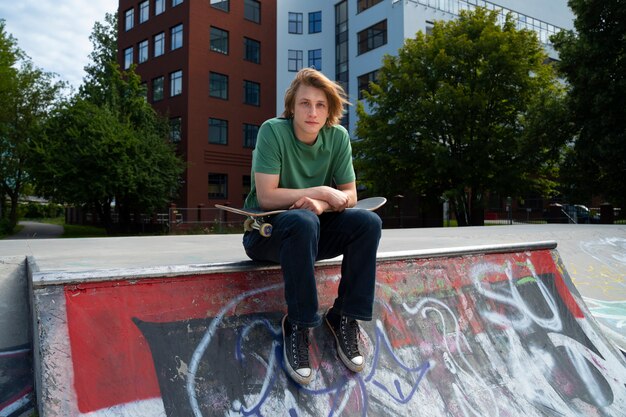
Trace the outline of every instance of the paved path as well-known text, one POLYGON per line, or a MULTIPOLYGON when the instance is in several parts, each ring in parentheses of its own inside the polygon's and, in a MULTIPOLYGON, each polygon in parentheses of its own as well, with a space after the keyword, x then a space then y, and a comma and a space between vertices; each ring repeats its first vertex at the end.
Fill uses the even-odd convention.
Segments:
POLYGON ((31 221, 20 221, 19 225, 24 227, 19 232, 6 238, 7 240, 28 239, 48 239, 61 237, 64 231, 63 226, 44 223, 31 221))

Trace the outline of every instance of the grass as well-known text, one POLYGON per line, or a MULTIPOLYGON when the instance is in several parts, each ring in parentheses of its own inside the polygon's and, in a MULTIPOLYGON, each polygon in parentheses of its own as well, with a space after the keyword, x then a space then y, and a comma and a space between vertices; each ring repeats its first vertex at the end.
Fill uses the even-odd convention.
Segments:
POLYGON ((101 227, 82 225, 64 225, 64 232, 61 238, 77 238, 100 237, 108 237, 105 229, 101 227))

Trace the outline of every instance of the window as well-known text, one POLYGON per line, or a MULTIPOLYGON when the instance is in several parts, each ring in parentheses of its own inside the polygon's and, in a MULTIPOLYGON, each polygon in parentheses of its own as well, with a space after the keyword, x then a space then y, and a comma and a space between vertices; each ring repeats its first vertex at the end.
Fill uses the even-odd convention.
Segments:
POLYGON ((251 176, 249 175, 244 175, 242 178, 242 195, 244 202, 251 190, 251 176))
POLYGON ((213 173, 208 173, 208 199, 216 199, 214 198, 226 199, 228 195, 227 188, 227 180, 228 176, 225 174, 213 173))
POLYGON ((255 148, 256 144, 257 134, 258 134, 259 126, 250 124, 243 124, 243 148, 255 148))
POLYGON ((303 50, 288 50, 288 71, 296 72, 302 69, 303 63, 303 50))
POLYGON ((155 58, 164 54, 165 46, 165 34, 166 33, 162 32, 154 36, 153 41, 153 52, 155 58))
POLYGON ((222 74, 211 72, 210 77, 209 93, 211 97, 223 99, 228 99, 228 76, 222 74))
POLYGON ((145 41, 141 41, 138 45, 138 63, 142 63, 148 60, 148 40, 143 40, 145 41))
POLYGON ((124 50, 124 68, 125 70, 130 68, 133 63, 133 56, 134 50, 133 52, 133 47, 129 47, 124 50))
POLYGON ((182 70, 179 70, 174 72, 170 73, 170 96, 176 96, 181 94, 182 92, 182 70))
POLYGON ((155 16, 160 14, 164 12, 165 8, 165 0, 155 0, 155 16))
POLYGON ((163 99, 164 95, 164 77, 162 76, 156 78, 152 80, 152 97, 153 101, 159 101, 163 99))
POLYGON ((261 17, 260 10, 261 6, 259 1, 255 0, 244 0, 244 18, 251 21, 256 23, 260 23, 261 17))
POLYGON ((141 2, 139 5, 139 24, 143 23, 147 21, 149 17, 149 0, 148 0, 141 2))
MULTIPOLYGON (((348 4, 347 0, 343 0, 335 5, 335 65, 335 79, 337 83, 343 87, 346 93, 349 93, 349 59, 348 16, 348 4)), ((349 129, 349 112, 345 112, 340 124, 349 129)))
POLYGON ((230 1, 228 0, 211 0, 210 5, 214 8, 222 10, 226 12, 230 11, 229 10, 229 5, 230 1))
POLYGON ((348 86, 349 70, 349 51, 348 47, 349 42, 348 33, 348 11, 347 0, 345 0, 335 5, 335 36, 336 40, 335 55, 335 80, 342 85, 344 89, 348 86))
POLYGON ((322 11, 319 11, 315 12, 309 13, 309 33, 318 33, 322 31, 322 11))
POLYGON ((214 118, 209 118, 208 135, 208 143, 213 144, 219 144, 224 145, 228 144, 228 121, 214 118))
POLYGON ((379 71, 380 70, 376 70, 362 75, 357 77, 358 83, 358 99, 363 99, 363 90, 370 92, 370 82, 377 82, 379 71))
POLYGON ((125 30, 128 31, 134 27, 134 9, 131 8, 125 12, 125 30))
POLYGON ((244 59, 251 62, 256 63, 260 63, 260 42, 249 38, 244 38, 244 59))
POLYGON ((384 0, 357 0, 357 13, 359 13, 377 4, 382 2, 384 0))
POLYGON ((210 49, 213 51, 224 54, 228 54, 228 35, 229 35, 228 31, 223 30, 215 27, 211 27, 210 32, 210 49))
POLYGON ((309 50, 308 53, 308 67, 310 67, 318 70, 321 71, 322 67, 322 50, 320 49, 317 49, 313 50, 309 50))
POLYGON ((172 7, 174 7, 178 5, 183 3, 183 0, 172 0, 172 7))
POLYGON ((289 15, 288 28, 288 32, 294 34, 302 34, 303 32, 303 14, 301 13, 294 13, 290 12, 289 15))
POLYGON ((170 119, 169 128, 170 126, 170 132, 169 136, 172 143, 179 143, 182 138, 182 117, 175 117, 170 119))
POLYGON ((183 45, 183 26, 184 25, 180 24, 170 29, 172 30, 171 31, 171 50, 174 50, 182 47, 183 45))
POLYGON ((387 19, 380 22, 358 33, 358 54, 362 54, 386 44, 387 42, 387 19))
POLYGON ((425 34, 428 35, 433 35, 434 23, 430 21, 426 21, 425 34))
POLYGON ((247 104, 258 106, 260 105, 260 84, 255 82, 244 80, 244 103, 247 104))

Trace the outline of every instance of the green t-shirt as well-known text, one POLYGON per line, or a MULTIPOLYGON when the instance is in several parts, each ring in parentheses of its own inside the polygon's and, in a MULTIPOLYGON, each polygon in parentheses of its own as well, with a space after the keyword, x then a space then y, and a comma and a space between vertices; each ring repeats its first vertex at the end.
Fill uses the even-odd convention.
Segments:
POLYGON ((355 181, 355 175, 352 160, 352 153, 349 135, 345 128, 339 125, 321 128, 316 141, 313 145, 307 145, 299 141, 294 134, 292 119, 274 118, 267 121, 260 127, 257 138, 256 147, 253 153, 251 179, 251 190, 245 201, 245 208, 259 208, 254 177, 255 172, 267 174, 279 175, 279 188, 300 189, 321 186, 343 185, 355 181))

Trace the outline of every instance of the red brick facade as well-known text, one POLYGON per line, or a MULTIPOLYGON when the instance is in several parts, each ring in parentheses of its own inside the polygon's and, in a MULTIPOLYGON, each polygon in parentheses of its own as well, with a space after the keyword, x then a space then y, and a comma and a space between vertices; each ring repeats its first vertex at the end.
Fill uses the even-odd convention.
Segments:
POLYGON ((216 203, 228 203, 240 207, 248 190, 252 149, 253 143, 244 143, 244 125, 253 129, 267 119, 275 116, 276 102, 276 1, 245 2, 240 0, 216 3, 229 6, 227 11, 214 7, 211 1, 184 0, 159 2, 154 0, 119 0, 118 61, 123 68, 131 47, 133 63, 147 88, 147 98, 157 111, 167 116, 175 126, 180 117, 180 139, 174 138, 180 153, 187 163, 179 198, 175 203, 180 207, 196 207, 200 204, 210 208, 216 203), (222 98, 216 98, 217 93, 210 94, 210 74, 227 80, 227 90, 221 90, 222 98), (259 97, 258 103, 246 104, 244 84, 254 87, 252 97, 259 97), (209 141, 209 119, 218 124, 219 139, 215 134, 209 141), (181 93, 172 95, 173 79, 181 75, 181 93), (254 22, 244 10, 244 4, 257 6, 254 22), (244 43, 251 42, 257 47, 252 54, 260 58, 251 60, 244 43), (160 33, 164 40, 163 54, 155 57, 160 33), (228 38, 212 48, 212 41, 220 42, 211 30, 215 30, 228 38), (147 59, 141 63, 142 43, 148 46, 147 59), (156 93, 162 76, 162 98, 156 93), (164 10, 156 15, 157 2, 164 6, 164 10), (180 47, 173 50, 175 39, 177 36, 180 47), (180 30, 182 24, 182 38, 172 33, 180 30), (127 29, 127 20, 132 21, 132 28, 127 29), (140 23, 142 4, 144 21, 140 23), (131 9, 133 15, 127 19, 127 12, 131 9), (209 176, 214 183, 209 185, 209 176), (148 4, 147 20, 145 12, 148 4))

